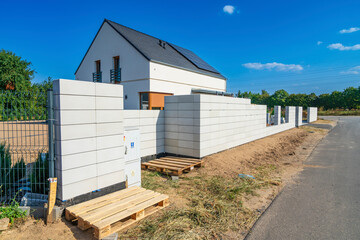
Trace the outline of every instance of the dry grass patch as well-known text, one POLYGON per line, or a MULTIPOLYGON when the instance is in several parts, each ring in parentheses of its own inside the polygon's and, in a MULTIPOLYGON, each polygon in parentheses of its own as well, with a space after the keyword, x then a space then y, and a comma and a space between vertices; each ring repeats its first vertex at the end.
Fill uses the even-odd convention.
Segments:
POLYGON ((256 190, 262 188, 268 187, 273 184, 279 185, 281 181, 277 178, 271 178, 271 172, 276 170, 275 165, 265 165, 257 168, 258 173, 255 176, 255 180, 248 178, 228 178, 221 176, 213 176, 201 174, 189 177, 181 177, 178 181, 174 181, 169 177, 152 172, 143 171, 143 186, 150 189, 169 194, 172 205, 161 214, 149 218, 140 223, 138 227, 129 229, 127 232, 121 234, 123 238, 130 237, 137 237, 149 239, 214 239, 223 238, 229 232, 240 232, 247 228, 257 218, 258 213, 243 206, 244 197, 257 195, 256 190))

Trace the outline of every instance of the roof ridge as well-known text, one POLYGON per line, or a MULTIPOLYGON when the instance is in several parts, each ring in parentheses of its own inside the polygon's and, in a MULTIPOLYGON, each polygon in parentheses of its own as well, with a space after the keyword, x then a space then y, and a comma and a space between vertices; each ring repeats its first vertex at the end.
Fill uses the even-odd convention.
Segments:
POLYGON ((137 30, 126 26, 113 21, 108 19, 105 19, 105 21, 113 23, 121 26, 128 29, 132 30, 141 34, 145 35, 154 39, 160 40, 165 42, 170 43, 170 42, 163 40, 159 38, 155 37, 143 32, 137 30))

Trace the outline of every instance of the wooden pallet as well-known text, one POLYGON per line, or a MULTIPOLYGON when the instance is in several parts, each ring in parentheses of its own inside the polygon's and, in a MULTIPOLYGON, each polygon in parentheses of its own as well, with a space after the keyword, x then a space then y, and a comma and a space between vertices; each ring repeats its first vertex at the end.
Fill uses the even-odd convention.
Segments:
POLYGON ((194 167, 201 167, 203 163, 203 160, 199 159, 189 158, 178 157, 168 156, 169 157, 164 157, 154 160, 148 161, 150 162, 145 162, 141 164, 142 169, 151 169, 155 170, 159 172, 164 172, 169 173, 176 176, 180 175, 185 172, 188 172, 194 169, 194 167))
POLYGON ((119 231, 169 205, 169 200, 167 195, 161 194, 153 191, 138 187, 131 187, 126 189, 109 194, 75 205, 69 207, 65 209, 65 218, 69 221, 77 221, 78 227, 83 230, 94 228, 94 235, 97 239, 101 239, 109 235, 119 231))

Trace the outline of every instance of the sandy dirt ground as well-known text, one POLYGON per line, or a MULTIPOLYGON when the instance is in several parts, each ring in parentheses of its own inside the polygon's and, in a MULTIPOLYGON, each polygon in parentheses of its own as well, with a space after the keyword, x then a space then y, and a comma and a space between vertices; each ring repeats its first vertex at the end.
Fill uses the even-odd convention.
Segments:
MULTIPOLYGON (((327 134, 328 130, 305 127, 302 127, 293 129, 246 144, 209 156, 204 158, 204 167, 186 174, 188 176, 195 176, 203 174, 214 175, 218 175, 231 178, 241 173, 253 175, 257 173, 259 166, 269 165, 273 165, 275 170, 272 173, 272 179, 280 179, 267 188, 257 190, 256 195, 246 196, 243 202, 245 207, 258 212, 257 216, 248 224, 247 229, 252 225, 283 187, 287 183, 294 180, 297 174, 305 167, 314 167, 303 164, 314 148, 323 137, 327 134)), ((92 230, 82 231, 72 224, 63 219, 63 220, 49 226, 46 226, 42 220, 27 219, 25 223, 19 224, 0 234, 0 239, 12 240, 21 239, 92 239, 92 230)), ((171 204, 180 207, 185 204, 177 194, 177 191, 170 191, 166 193, 170 196, 171 204), (172 199, 176 199, 176 201, 171 201, 172 199)), ((230 239, 238 239, 244 237, 247 231, 240 233, 228 232, 226 238, 230 239)))

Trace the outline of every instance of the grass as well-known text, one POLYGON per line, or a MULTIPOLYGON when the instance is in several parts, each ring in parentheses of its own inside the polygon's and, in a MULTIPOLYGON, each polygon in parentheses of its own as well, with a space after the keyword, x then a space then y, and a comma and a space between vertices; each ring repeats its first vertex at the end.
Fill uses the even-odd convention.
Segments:
POLYGON ((26 211, 24 211, 19 208, 19 204, 15 199, 16 196, 15 196, 10 205, 2 206, 0 208, 0 219, 5 218, 9 218, 11 224, 13 224, 16 219, 24 219, 26 216, 26 211))
POLYGON ((326 110, 320 111, 319 109, 318 114, 320 116, 360 116, 360 109, 354 110, 345 110, 338 109, 334 110, 326 110))
POLYGON ((272 165, 266 165, 256 168, 255 180, 251 179, 238 178, 226 178, 219 176, 210 176, 202 174, 190 177, 182 177, 177 181, 172 181, 170 177, 161 175, 155 172, 142 171, 143 178, 142 179, 143 187, 161 192, 167 194, 172 193, 171 200, 173 204, 160 214, 155 217, 150 217, 139 223, 138 227, 129 229, 126 233, 122 233, 122 237, 132 237, 148 239, 218 239, 231 232, 238 234, 244 229, 252 224, 260 213, 256 212, 243 207, 243 197, 246 196, 256 195, 256 189, 265 188, 271 185, 277 185, 282 181, 271 176, 278 171, 276 166, 272 165), (184 206, 178 206, 175 201, 185 201, 184 206))

